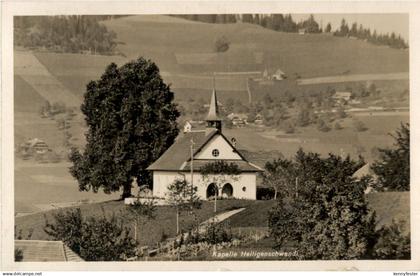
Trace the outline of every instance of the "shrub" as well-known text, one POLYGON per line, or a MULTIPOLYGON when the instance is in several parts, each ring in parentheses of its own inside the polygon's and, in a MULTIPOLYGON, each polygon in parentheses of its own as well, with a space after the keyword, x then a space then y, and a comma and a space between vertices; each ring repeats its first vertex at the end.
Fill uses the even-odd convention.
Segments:
POLYGON ((44 231, 56 240, 61 240, 70 248, 82 258, 87 261, 121 261, 137 255, 136 249, 137 245, 136 241, 130 236, 130 230, 119 223, 117 217, 113 214, 109 219, 104 216, 99 218, 91 217, 83 218, 80 208, 74 210, 60 211, 54 215, 54 223, 50 223, 46 221, 44 231))
POLYGON ((320 119, 319 119, 317 124, 317 128, 319 131, 326 132, 330 131, 330 127, 326 124, 324 120, 320 119))
POLYGON ((275 193, 273 188, 263 187, 257 187, 257 200, 269 200, 274 198, 274 195, 275 193))
POLYGON ((362 132, 367 130, 367 128, 364 123, 358 120, 355 120, 353 123, 355 128, 358 132, 362 132))
POLYGON ((347 116, 347 115, 343 107, 340 106, 337 111, 337 114, 338 118, 346 118, 347 116))
POLYGON ((334 129, 337 130, 341 130, 342 128, 342 127, 337 121, 334 126, 334 129))
POLYGON ((18 248, 15 248, 14 253, 14 258, 16 262, 19 262, 23 260, 23 253, 22 249, 18 248))
POLYGON ((401 226, 405 223, 392 221, 392 224, 388 226, 385 226, 378 230, 378 238, 377 242, 374 247, 373 254, 375 259, 410 259, 411 257, 410 235, 404 235, 401 226))
POLYGON ((215 51, 220 53, 221 52, 225 52, 229 50, 230 45, 230 41, 224 36, 222 36, 215 41, 215 46, 214 44, 215 51))
POLYGON ((289 121, 286 124, 285 129, 285 133, 290 134, 291 134, 295 132, 295 128, 293 124, 289 121))
POLYGON ((233 237, 231 229, 227 222, 218 223, 216 222, 211 222, 207 227, 202 237, 201 240, 210 244, 218 244, 224 242, 228 242, 232 241, 233 237))

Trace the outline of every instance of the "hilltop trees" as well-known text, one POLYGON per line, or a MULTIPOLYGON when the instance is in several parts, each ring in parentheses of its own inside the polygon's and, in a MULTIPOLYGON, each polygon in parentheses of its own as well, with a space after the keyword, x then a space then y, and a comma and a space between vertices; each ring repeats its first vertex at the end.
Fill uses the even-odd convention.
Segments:
POLYGON ((345 37, 349 36, 368 41, 370 43, 377 45, 384 45, 388 46, 392 48, 400 49, 404 49, 408 48, 407 43, 399 36, 394 33, 388 34, 382 34, 378 35, 375 29, 372 34, 370 28, 365 28, 360 23, 359 28, 357 22, 354 22, 350 28, 344 17, 338 30, 334 32, 334 36, 345 36, 345 37))
POLYGON ((315 20, 313 15, 311 14, 308 19, 299 24, 298 25, 299 28, 304 28, 307 33, 318 33, 322 32, 322 29, 320 29, 319 25, 315 20))
POLYGON ((78 53, 88 51, 94 54, 112 54, 116 45, 115 39, 117 35, 113 32, 108 30, 105 25, 99 23, 100 20, 107 19, 101 16, 83 15, 72 15, 70 16, 20 16, 14 18, 14 31, 15 37, 14 41, 15 45, 31 48, 43 47, 56 52, 63 52, 78 53))
MULTIPOLYGON (((304 29, 306 33, 331 33, 333 28, 329 22, 323 31, 312 14, 302 22, 296 23, 290 14, 283 15, 283 14, 208 14, 199 15, 175 15, 173 16, 184 18, 189 20, 198 21, 209 23, 234 23, 238 21, 258 25, 271 30, 285 32, 292 32, 296 33, 300 29, 304 29)), ((394 33, 388 34, 382 34, 378 35, 374 29, 372 34, 371 30, 356 22, 353 22, 350 27, 347 21, 343 18, 340 25, 337 30, 333 32, 334 36, 351 37, 360 39, 376 45, 384 45, 398 49, 404 49, 408 48, 408 45, 402 37, 394 33)))
POLYGON ((81 191, 92 190, 96 192, 101 188, 107 193, 118 191, 123 186, 123 198, 130 196, 132 182, 135 177, 140 185, 151 185, 151 177, 146 168, 160 156, 173 142, 178 133, 176 121, 179 114, 173 101, 174 96, 169 87, 163 81, 159 73, 158 67, 152 61, 140 58, 119 67, 113 63, 108 66, 99 80, 90 82, 87 86, 87 90, 84 96, 84 102, 81 107, 89 130, 86 135, 87 143, 83 152, 73 148, 69 158, 73 164, 69 171, 77 180, 81 191))
POLYGON ((378 185, 380 190, 385 189, 392 191, 410 191, 410 135, 409 124, 401 124, 401 128, 396 131, 396 135, 391 135, 395 140, 394 149, 379 149, 380 160, 376 161, 372 166, 372 169, 378 177, 378 185))

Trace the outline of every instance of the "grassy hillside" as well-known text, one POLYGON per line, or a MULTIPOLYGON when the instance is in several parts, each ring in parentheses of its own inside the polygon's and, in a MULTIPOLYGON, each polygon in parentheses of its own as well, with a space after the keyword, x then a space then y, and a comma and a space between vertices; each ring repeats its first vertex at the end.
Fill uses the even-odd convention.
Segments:
POLYGON ((370 45, 363 41, 340 38, 328 35, 300 35, 293 33, 284 33, 271 31, 255 25, 239 23, 231 24, 211 24, 192 22, 177 18, 162 22, 156 20, 158 16, 131 16, 104 22, 108 28, 118 33, 118 40, 124 43, 118 46, 118 50, 132 58, 143 55, 153 58, 161 67, 165 71, 179 71, 201 73, 211 72, 216 69, 220 71, 247 71, 257 68, 280 68, 288 74, 298 73, 303 77, 338 75, 346 71, 351 73, 408 72, 408 52, 370 45), (203 59, 204 56, 214 52, 213 48, 215 40, 221 36, 226 36, 231 43, 231 48, 213 59, 208 60, 207 64, 197 64, 193 59, 203 59), (192 59, 180 60, 180 55, 192 55, 192 59))
MULTIPOLYGON (((162 235, 173 238, 176 234, 176 222, 175 209, 167 206, 158 206, 156 210, 156 218, 141 226, 139 237, 140 245, 154 245, 162 240, 162 235)), ((43 230, 46 218, 49 222, 53 222, 52 215, 57 211, 49 211, 15 218, 15 223, 17 231, 22 230, 25 236, 31 228, 33 231, 32 239, 36 239, 47 240, 52 239, 43 230)), ((110 201, 106 202, 81 205, 80 208, 84 216, 93 216, 97 217, 103 215, 109 216, 112 214, 122 217, 127 214, 127 206, 121 201, 110 201)), ((230 210, 249 206, 253 202, 248 200, 222 200, 218 202, 218 213, 230 210)), ((196 211, 197 219, 201 223, 214 215, 212 202, 203 202, 202 207, 196 211)), ((194 217, 184 212, 180 218, 180 226, 183 232, 188 230, 190 226, 194 224, 194 217)), ((125 218, 125 224, 129 227, 133 226, 129 224, 125 218)), ((134 233, 132 228, 132 234, 134 233)))
MULTIPOLYGON (((281 68, 289 77, 297 73, 303 78, 331 76, 345 74, 356 74, 408 72, 408 51, 391 49, 372 45, 362 41, 336 37, 328 35, 300 35, 293 33, 284 33, 271 31, 252 24, 209 24, 162 16, 145 16, 139 15, 105 21, 106 26, 117 33, 119 42, 117 51, 122 52, 127 57, 72 54, 45 53, 34 53, 35 57, 48 71, 56 79, 74 94, 79 97, 84 93, 87 82, 100 76, 106 65, 112 62, 120 64, 143 55, 157 63, 166 82, 171 83, 174 90, 182 95, 191 95, 194 90, 210 90, 212 86, 212 72, 253 71, 274 70, 281 68), (214 53, 214 41, 221 36, 226 36, 231 43, 230 49, 224 53, 214 53)), ((217 87, 222 97, 226 94, 236 97, 239 92, 242 98, 246 98, 246 75, 240 76, 217 76, 217 87)))

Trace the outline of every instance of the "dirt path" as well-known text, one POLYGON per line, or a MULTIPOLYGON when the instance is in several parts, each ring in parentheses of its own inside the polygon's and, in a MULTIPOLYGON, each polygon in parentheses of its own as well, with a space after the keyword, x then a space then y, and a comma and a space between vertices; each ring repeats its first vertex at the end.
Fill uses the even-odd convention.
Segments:
POLYGON ((219 223, 236 214, 246 209, 244 208, 240 208, 238 209, 237 209, 225 212, 217 215, 201 223, 199 227, 199 231, 200 233, 205 231, 208 225, 212 223, 219 223))
POLYGON ((327 83, 334 83, 347 82, 362 81, 385 80, 405 80, 409 79, 409 72, 400 72, 398 73, 374 74, 358 74, 348 75, 332 76, 312 78, 298 80, 298 85, 320 84, 327 83))

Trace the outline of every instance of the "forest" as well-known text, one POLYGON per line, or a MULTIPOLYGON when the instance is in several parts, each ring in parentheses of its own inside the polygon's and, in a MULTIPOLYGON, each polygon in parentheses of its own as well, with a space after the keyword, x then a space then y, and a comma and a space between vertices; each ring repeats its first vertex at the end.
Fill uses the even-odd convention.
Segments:
POLYGON ((73 15, 69 16, 19 16, 14 18, 14 45, 32 49, 42 49, 54 52, 75 53, 84 53, 108 55, 113 54, 116 46, 116 34, 105 27, 100 21, 110 19, 114 17, 105 15, 96 16, 86 15, 73 15))

